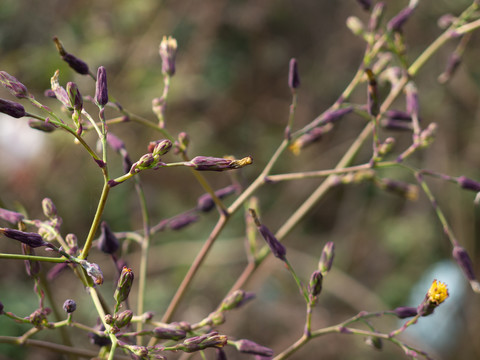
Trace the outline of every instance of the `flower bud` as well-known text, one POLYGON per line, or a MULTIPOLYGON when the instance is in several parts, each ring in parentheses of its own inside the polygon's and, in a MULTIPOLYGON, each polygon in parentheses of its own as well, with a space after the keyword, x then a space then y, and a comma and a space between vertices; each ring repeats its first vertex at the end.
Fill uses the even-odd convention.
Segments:
POLYGON ((346 23, 347 27, 351 30, 353 34, 358 36, 364 34, 365 30, 364 24, 362 22, 358 17, 353 16, 349 16, 347 19, 346 23))
POLYGON ((180 340, 185 338, 187 334, 187 333, 184 329, 180 329, 171 327, 157 327, 153 329, 153 336, 158 339, 180 340))
POLYGON ((57 217, 57 210, 53 202, 50 198, 44 198, 42 201, 42 208, 44 215, 48 218, 52 219, 56 217, 57 217))
POLYGON ((297 60, 294 58, 292 58, 289 63, 288 86, 292 91, 300 86, 300 78, 298 70, 297 60))
POLYGON ((71 299, 68 299, 64 302, 63 307, 64 311, 69 314, 74 312, 76 309, 76 303, 75 301, 71 299))
POLYGON ((417 185, 410 184, 400 181, 389 179, 383 178, 385 179, 379 179, 374 183, 382 189, 393 193, 412 201, 416 201, 418 198, 418 193, 419 191, 417 185))
POLYGON ((370 32, 374 32, 378 30, 382 18, 384 13, 385 3, 381 2, 378 2, 374 7, 372 11, 372 14, 369 21, 368 28, 370 32))
POLYGON ((15 118, 20 118, 25 116, 26 114, 24 107, 20 104, 15 102, 3 99, 0 99, 0 113, 3 113, 15 118))
POLYGON ((473 265, 469 255, 463 247, 457 245, 455 246, 454 246, 452 254, 455 260, 462 270, 469 281, 475 281, 476 277, 473 269, 473 265))
POLYGON ((234 342, 233 343, 239 352, 244 353, 252 354, 262 356, 269 357, 273 356, 274 353, 272 349, 262 346, 252 341, 246 339, 242 339, 234 342))
POLYGON ((193 167, 196 171, 222 171, 241 168, 245 166, 250 165, 253 161, 251 156, 249 156, 239 160, 234 160, 222 158, 209 157, 203 156, 197 156, 185 165, 193 167))
POLYGON ((224 335, 220 335, 216 332, 212 332, 199 336, 192 337, 186 340, 181 345, 180 343, 179 348, 185 352, 189 353, 198 351, 203 350, 209 347, 213 347, 220 348, 226 345, 228 338, 224 335))
POLYGON ((115 324, 118 328, 121 328, 129 325, 133 316, 133 311, 129 310, 125 310, 117 315, 116 317, 115 324))
POLYGON ((71 54, 66 52, 62 44, 58 38, 54 36, 53 41, 54 41, 58 51, 63 60, 75 71, 80 74, 84 75, 88 75, 89 73, 89 68, 87 64, 83 61, 71 54))
POLYGON ((56 126, 46 121, 34 119, 28 119, 28 125, 30 128, 49 133, 54 131, 56 128, 56 126))
POLYGON ((246 303, 247 301, 251 300, 255 297, 255 293, 248 293, 243 290, 237 290, 227 296, 222 302, 220 306, 220 311, 225 311, 234 309, 239 307, 246 303))
POLYGON ((313 128, 313 129, 297 138, 289 147, 290 151, 296 155, 299 155, 301 150, 311 144, 318 141, 322 138, 324 134, 332 130, 334 125, 330 123, 325 124, 325 125, 313 128))
POLYGON ((106 69, 102 66, 100 66, 97 71, 96 89, 95 96, 95 100, 98 105, 102 107, 106 105, 108 102, 108 95, 107 80, 106 69))
POLYGON ((4 86, 12 95, 20 99, 21 98, 25 98, 29 97, 29 94, 27 88, 20 82, 14 77, 4 71, 0 71, 0 84, 4 86))
POLYGON ((198 216, 194 214, 185 213, 176 216, 168 221, 168 227, 172 230, 179 230, 199 220, 198 216))
POLYGON ((362 8, 366 11, 369 11, 371 7, 372 3, 371 5, 371 0, 357 0, 357 1, 362 8))
POLYGON ((159 141, 149 143, 149 152, 151 151, 154 156, 162 156, 167 153, 172 147, 172 142, 167 139, 159 141))
POLYGON ((72 233, 68 233, 65 239, 67 244, 71 249, 75 249, 78 248, 78 241, 76 235, 72 233))
POLYGON ((26 232, 21 231, 13 229, 5 228, 0 228, 0 234, 2 234, 9 238, 19 241, 33 248, 45 246, 50 245, 44 241, 42 237, 38 233, 26 232))
POLYGON ((170 36, 168 38, 164 36, 160 44, 159 50, 159 54, 161 58, 162 62, 162 73, 171 76, 175 75, 175 60, 177 49, 177 43, 176 39, 175 39, 170 36))
POLYGON ((83 100, 82 95, 81 95, 77 85, 73 82, 68 82, 66 86, 66 90, 69 98, 71 108, 75 109, 73 110, 81 111, 83 107, 83 100))
POLYGON ((393 32, 397 32, 401 31, 403 26, 406 22, 411 16, 417 4, 417 1, 411 1, 408 7, 407 7, 403 9, 395 16, 388 22, 387 27, 388 30, 393 32))
MULTIPOLYGON (((207 193, 202 195, 197 199, 197 207, 196 205, 197 210, 204 212, 208 212, 214 208, 215 204, 210 194, 207 193)), ((235 185, 231 185, 224 188, 215 191, 215 195, 220 199, 222 199, 227 196, 233 193, 239 188, 235 185)))
POLYGON ((24 215, 20 213, 0 208, 0 219, 2 219, 12 224, 16 224, 24 219, 24 215))
POLYGON ((114 298, 118 304, 126 300, 127 299, 133 283, 134 277, 133 271, 129 268, 123 266, 117 285, 114 295, 114 298))
POLYGON ((184 132, 180 132, 178 135, 176 142, 175 140, 176 153, 179 152, 185 152, 190 142, 190 140, 188 134, 184 132))
POLYGON ((435 134, 438 126, 436 123, 430 123, 427 127, 427 128, 421 131, 419 138, 419 145, 422 147, 427 147, 434 139, 435 134))
POLYGON ((323 276, 321 271, 318 270, 313 272, 310 278, 308 290, 310 295, 314 298, 318 296, 321 293, 323 281, 323 276))
POLYGON ((110 229, 107 223, 104 220, 101 224, 101 234, 98 240, 98 248, 103 252, 107 254, 113 254, 118 250, 119 246, 119 242, 117 238, 114 234, 110 229))
POLYGON ((459 176, 461 177, 456 178, 457 183, 459 184, 461 188, 474 191, 476 192, 480 192, 480 183, 464 176, 459 176))
POLYGON ((286 249, 285 247, 274 235, 266 226, 262 224, 257 228, 269 246, 274 256, 284 261, 286 260, 286 249))
POLYGON ((393 310, 393 311, 398 318, 402 319, 412 317, 417 315, 417 308, 413 307, 397 307, 397 308, 393 310))
POLYGON ((325 245, 322 251, 318 266, 318 270, 325 276, 330 270, 332 266, 334 258, 334 253, 335 247, 333 242, 329 241, 325 245))

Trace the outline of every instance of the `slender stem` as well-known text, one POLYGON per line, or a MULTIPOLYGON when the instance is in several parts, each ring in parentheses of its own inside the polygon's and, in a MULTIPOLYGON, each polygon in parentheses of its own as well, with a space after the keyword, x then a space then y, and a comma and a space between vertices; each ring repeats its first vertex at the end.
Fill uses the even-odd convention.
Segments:
POLYGON ((0 259, 7 259, 24 260, 41 261, 45 262, 58 263, 62 263, 66 262, 66 259, 64 258, 42 257, 44 256, 23 255, 17 254, 10 254, 0 253, 0 259))
POLYGON ((80 255, 78 259, 86 259, 88 255, 96 232, 101 220, 107 199, 110 187, 106 181, 103 187, 102 192, 92 224, 84 246, 80 255))

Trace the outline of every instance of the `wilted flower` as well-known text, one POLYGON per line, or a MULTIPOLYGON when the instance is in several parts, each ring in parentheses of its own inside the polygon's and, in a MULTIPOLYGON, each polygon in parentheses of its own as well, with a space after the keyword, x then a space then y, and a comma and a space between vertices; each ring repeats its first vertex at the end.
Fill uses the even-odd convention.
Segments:
POLYGON ((75 301, 71 299, 68 299, 64 302, 63 307, 64 311, 68 313, 68 314, 73 313, 76 309, 76 303, 75 301))
POLYGON ((0 84, 4 86, 12 95, 18 98, 25 98, 29 97, 29 94, 27 89, 25 85, 24 85, 14 77, 4 71, 0 71, 0 84))
POLYGON ((88 261, 84 260, 80 262, 80 264, 85 270, 90 277, 94 280, 95 284, 100 285, 103 283, 103 274, 98 264, 88 262, 88 261))

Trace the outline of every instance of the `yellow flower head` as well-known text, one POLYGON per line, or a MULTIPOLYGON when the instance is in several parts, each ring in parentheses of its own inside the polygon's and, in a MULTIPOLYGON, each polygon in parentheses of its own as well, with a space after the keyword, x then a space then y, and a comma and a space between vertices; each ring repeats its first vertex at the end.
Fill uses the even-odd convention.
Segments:
POLYGON ((444 301, 449 295, 448 290, 446 284, 439 281, 435 279, 432 284, 429 290, 428 289, 427 297, 430 303, 438 305, 444 301))

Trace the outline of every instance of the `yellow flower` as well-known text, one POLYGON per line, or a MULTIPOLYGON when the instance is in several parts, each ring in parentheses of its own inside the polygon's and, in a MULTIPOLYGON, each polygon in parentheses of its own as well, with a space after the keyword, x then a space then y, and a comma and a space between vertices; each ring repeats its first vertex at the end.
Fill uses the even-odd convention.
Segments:
POLYGON ((428 289, 427 297, 430 303, 432 303, 438 305, 444 301, 449 295, 448 290, 446 284, 439 281, 435 279, 432 284, 429 290, 428 289))

